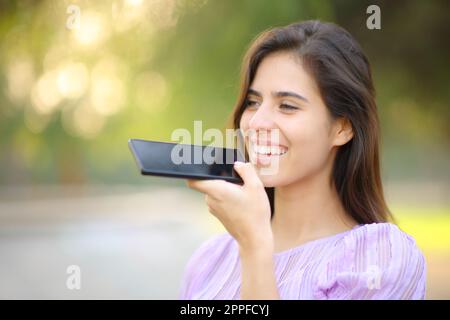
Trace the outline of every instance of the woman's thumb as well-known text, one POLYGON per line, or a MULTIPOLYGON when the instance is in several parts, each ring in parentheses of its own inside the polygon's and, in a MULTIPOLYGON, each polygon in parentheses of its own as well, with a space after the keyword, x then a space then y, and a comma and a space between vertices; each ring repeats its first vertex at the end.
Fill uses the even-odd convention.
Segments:
POLYGON ((244 181, 244 185, 251 186, 258 186, 262 184, 256 171, 253 165, 249 162, 245 163, 238 161, 237 160, 234 164, 234 168, 243 180, 244 181))

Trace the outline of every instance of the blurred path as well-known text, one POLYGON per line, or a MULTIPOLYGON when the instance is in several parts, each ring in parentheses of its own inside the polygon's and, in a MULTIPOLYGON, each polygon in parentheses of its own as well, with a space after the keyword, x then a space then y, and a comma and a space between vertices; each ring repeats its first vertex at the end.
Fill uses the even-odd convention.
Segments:
POLYGON ((4 191, 0 197, 0 298, 55 298, 70 299, 74 298, 137 299, 144 298, 155 299, 176 298, 181 275, 188 258, 199 244, 211 234, 208 230, 221 231, 214 228, 213 221, 203 204, 201 195, 181 188, 159 189, 122 186, 117 188, 84 189, 72 188, 40 188, 37 192, 25 189, 4 191), (78 265, 81 269, 81 290, 68 290, 66 286, 66 268, 70 265, 78 265))

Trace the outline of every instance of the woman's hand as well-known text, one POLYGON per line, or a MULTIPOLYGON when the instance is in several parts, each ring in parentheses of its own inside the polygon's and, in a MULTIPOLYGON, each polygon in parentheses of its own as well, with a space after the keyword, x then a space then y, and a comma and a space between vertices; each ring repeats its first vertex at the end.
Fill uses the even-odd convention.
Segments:
POLYGON ((187 184, 191 188, 206 194, 206 203, 211 213, 218 218, 227 230, 236 240, 239 243, 241 250, 252 250, 256 248, 261 248, 261 245, 268 245, 273 247, 273 238, 270 221, 271 217, 270 204, 263 185, 257 174, 256 170, 251 163, 236 162, 234 168, 244 181, 243 186, 221 180, 188 180, 187 184))
POLYGON ((242 186, 221 180, 188 180, 188 186, 206 194, 206 202, 210 212, 214 214, 221 222, 231 235, 235 238, 239 245, 241 261, 241 299, 278 299, 279 297, 274 270, 273 251, 273 237, 270 220, 271 220, 270 204, 263 185, 251 163, 236 162, 234 167, 245 183, 242 186))

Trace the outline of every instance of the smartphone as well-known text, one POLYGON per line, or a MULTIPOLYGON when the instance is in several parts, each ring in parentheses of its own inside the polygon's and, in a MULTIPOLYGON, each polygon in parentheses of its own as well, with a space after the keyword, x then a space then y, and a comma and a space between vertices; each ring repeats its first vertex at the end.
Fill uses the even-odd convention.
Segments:
POLYGON ((234 169, 233 165, 235 161, 240 161, 244 162, 244 158, 241 152, 237 149, 174 143, 136 139, 129 139, 128 144, 142 175, 147 175, 191 179, 220 179, 239 184, 243 183, 241 178, 234 169))

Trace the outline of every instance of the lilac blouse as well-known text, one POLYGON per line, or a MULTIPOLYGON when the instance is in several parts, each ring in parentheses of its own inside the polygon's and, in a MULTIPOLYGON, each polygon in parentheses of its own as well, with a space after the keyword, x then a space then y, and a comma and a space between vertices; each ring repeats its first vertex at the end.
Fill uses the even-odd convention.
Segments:
MULTIPOLYGON (((356 226, 352 229, 338 234, 308 242, 296 247, 274 254, 275 273, 280 299, 425 299, 426 265, 424 257, 413 238, 391 223, 373 223, 356 226)), ((240 299, 240 260, 237 242, 227 233, 211 238, 200 246, 191 257, 185 269, 179 294, 179 299, 240 299)))

